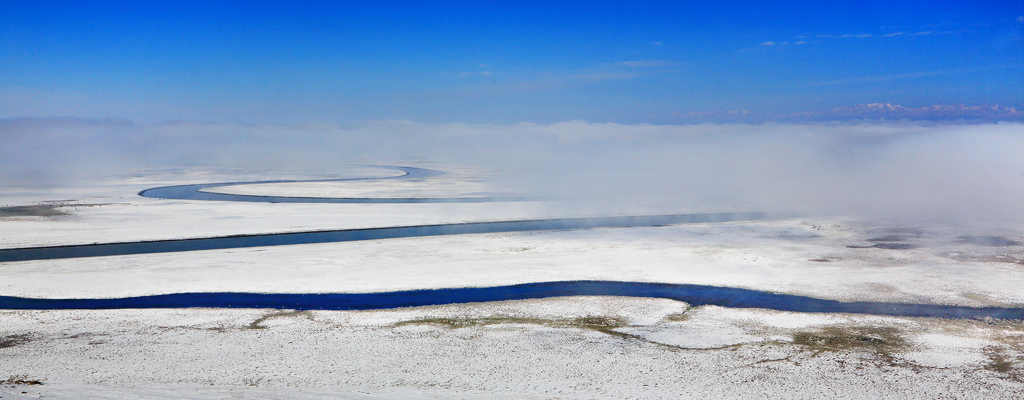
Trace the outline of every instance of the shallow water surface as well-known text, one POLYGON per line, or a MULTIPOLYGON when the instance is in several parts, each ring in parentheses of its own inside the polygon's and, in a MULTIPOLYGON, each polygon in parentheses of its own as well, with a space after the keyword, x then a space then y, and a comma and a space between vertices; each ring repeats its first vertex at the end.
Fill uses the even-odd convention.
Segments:
POLYGON ((648 227, 687 223, 700 223, 757 220, 768 218, 767 214, 759 212, 741 213, 682 214, 664 215, 579 218, 547 219, 428 225, 318 231, 270 234, 239 235, 207 238, 113 243, 86 245, 56 246, 9 249, 0 249, 0 262, 24 261, 160 253, 304 244, 306 244, 465 234, 621 227, 648 227))
POLYGON ((927 304, 864 302, 845 302, 737 288, 682 284, 606 281, 557 281, 503 286, 420 290, 377 293, 320 293, 298 294, 248 293, 184 293, 109 299, 41 299, 0 296, 0 308, 30 310, 65 309, 181 308, 196 307, 233 308, 268 308, 306 310, 366 310, 462 303, 515 300, 570 296, 619 296, 674 299, 694 306, 713 305, 737 308, 759 308, 785 311, 806 312, 853 313, 916 317, 1024 319, 1024 308, 985 307, 981 308, 927 304))

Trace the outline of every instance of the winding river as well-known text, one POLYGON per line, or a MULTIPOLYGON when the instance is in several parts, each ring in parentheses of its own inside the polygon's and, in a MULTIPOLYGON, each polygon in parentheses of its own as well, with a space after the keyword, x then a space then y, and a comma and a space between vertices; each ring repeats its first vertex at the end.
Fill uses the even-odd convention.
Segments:
POLYGON ((137 194, 144 197, 163 199, 217 201, 252 202, 283 203, 471 203, 521 201, 536 200, 532 197, 449 197, 427 198, 388 198, 384 197, 364 198, 302 197, 270 196, 231 194, 208 192, 202 190, 210 188, 242 185, 284 183, 364 181, 373 180, 420 179, 446 175, 441 171, 413 167, 391 166, 372 166, 376 168, 392 169, 404 172, 403 176, 356 178, 309 180, 277 180, 196 184, 160 187, 143 190, 137 194))
POLYGON ((0 249, 0 262, 23 261, 161 253, 322 243, 465 234, 621 227, 650 227, 674 224, 741 221, 765 219, 768 215, 758 212, 742 213, 688 214, 641 216, 547 219, 426 225, 298 232, 267 234, 241 235, 188 239, 127 242, 98 244, 0 249))
POLYGON ((225 308, 268 308, 306 310, 366 310, 477 302, 517 300, 569 296, 619 296, 672 299, 685 302, 693 306, 714 305, 737 308, 757 308, 786 311, 805 312, 850 313, 916 317, 1024 319, 1024 308, 984 307, 980 308, 943 305, 875 302, 847 302, 737 288, 682 284, 610 281, 557 281, 492 287, 455 288, 371 293, 314 293, 292 294, 257 293, 182 293, 135 297, 102 299, 43 299, 0 296, 0 308, 28 310, 78 309, 168 308, 204 307, 225 308))
MULTIPOLYGON (((134 297, 99 299, 49 299, 0 296, 0 309, 35 310, 71 309, 176 308, 194 307, 347 310, 363 310, 477 302, 531 299, 567 296, 620 296, 675 299, 696 306, 707 305, 803 312, 857 313, 915 317, 1024 319, 1024 308, 951 306, 947 305, 873 302, 845 302, 738 288, 666 283, 608 281, 558 281, 489 287, 453 288, 374 293, 313 293, 291 294, 261 293, 181 293, 134 297)), ((587 218, 569 218, 426 225, 214 237, 206 238, 6 249, 0 250, 0 262, 11 262, 241 248, 462 234, 621 227, 650 227, 674 224, 759 220, 769 218, 764 212, 740 213, 684 214, 587 218)), ((171 186, 144 190, 138 195, 166 199, 290 203, 424 203, 518 201, 526 198, 320 198, 235 195, 199 191, 205 188, 247 184, 315 181, 280 181, 237 182, 171 186)), ((444 175, 441 171, 407 167, 385 167, 404 171, 405 175, 381 178, 356 178, 318 181, 414 179, 444 175)))

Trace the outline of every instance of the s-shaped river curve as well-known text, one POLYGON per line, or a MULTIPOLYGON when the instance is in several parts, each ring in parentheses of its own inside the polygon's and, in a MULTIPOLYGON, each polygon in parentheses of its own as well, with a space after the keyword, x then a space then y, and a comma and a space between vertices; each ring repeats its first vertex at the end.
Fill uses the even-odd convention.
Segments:
POLYGON ((241 182, 230 182, 180 185, 152 188, 141 191, 137 194, 144 197, 163 199, 217 201, 254 202, 283 203, 471 203, 521 201, 536 200, 531 197, 449 197, 427 198, 414 197, 406 198, 386 198, 382 197, 366 198, 306 197, 272 196, 231 194, 201 191, 208 188, 243 185, 283 183, 318 182, 329 182, 420 179, 446 175, 441 171, 421 168, 397 166, 374 166, 372 167, 397 170, 406 173, 400 176, 310 180, 276 180, 241 182))

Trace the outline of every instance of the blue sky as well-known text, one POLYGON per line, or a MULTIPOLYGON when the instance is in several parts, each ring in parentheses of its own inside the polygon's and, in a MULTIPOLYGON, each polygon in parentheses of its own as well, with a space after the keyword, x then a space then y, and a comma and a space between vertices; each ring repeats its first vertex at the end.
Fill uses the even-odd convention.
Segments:
POLYGON ((542 123, 577 119, 599 121, 671 123, 673 113, 724 110, 788 113, 882 101, 912 107, 940 104, 997 104, 1024 109, 1024 1, 838 2, 558 2, 350 2, 155 2, 60 2, 7 0, 0 3, 0 118, 67 116, 89 118, 123 118, 141 122, 181 120, 287 123, 321 121, 344 123, 393 119, 433 122, 512 123, 525 121, 542 123))

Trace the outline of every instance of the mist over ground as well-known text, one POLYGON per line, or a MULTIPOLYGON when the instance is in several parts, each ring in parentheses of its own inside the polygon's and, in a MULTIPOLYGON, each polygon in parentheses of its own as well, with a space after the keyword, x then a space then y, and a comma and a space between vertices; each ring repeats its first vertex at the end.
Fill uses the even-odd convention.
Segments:
POLYGON ((0 186, 7 188, 69 186, 83 180, 130 173, 144 168, 230 168, 317 172, 326 176, 355 164, 400 164, 473 166, 493 171, 500 182, 524 193, 568 199, 581 205, 591 202, 618 204, 657 201, 676 202, 687 206, 734 205, 770 211, 794 211, 813 214, 857 214, 883 218, 939 220, 958 223, 1024 221, 1024 123, 955 124, 880 122, 662 125, 598 123, 571 121, 544 125, 525 123, 510 125, 474 124, 431 124, 402 121, 383 121, 350 126, 326 124, 286 125, 255 125, 181 122, 141 124, 117 120, 43 119, 0 119, 0 186))

